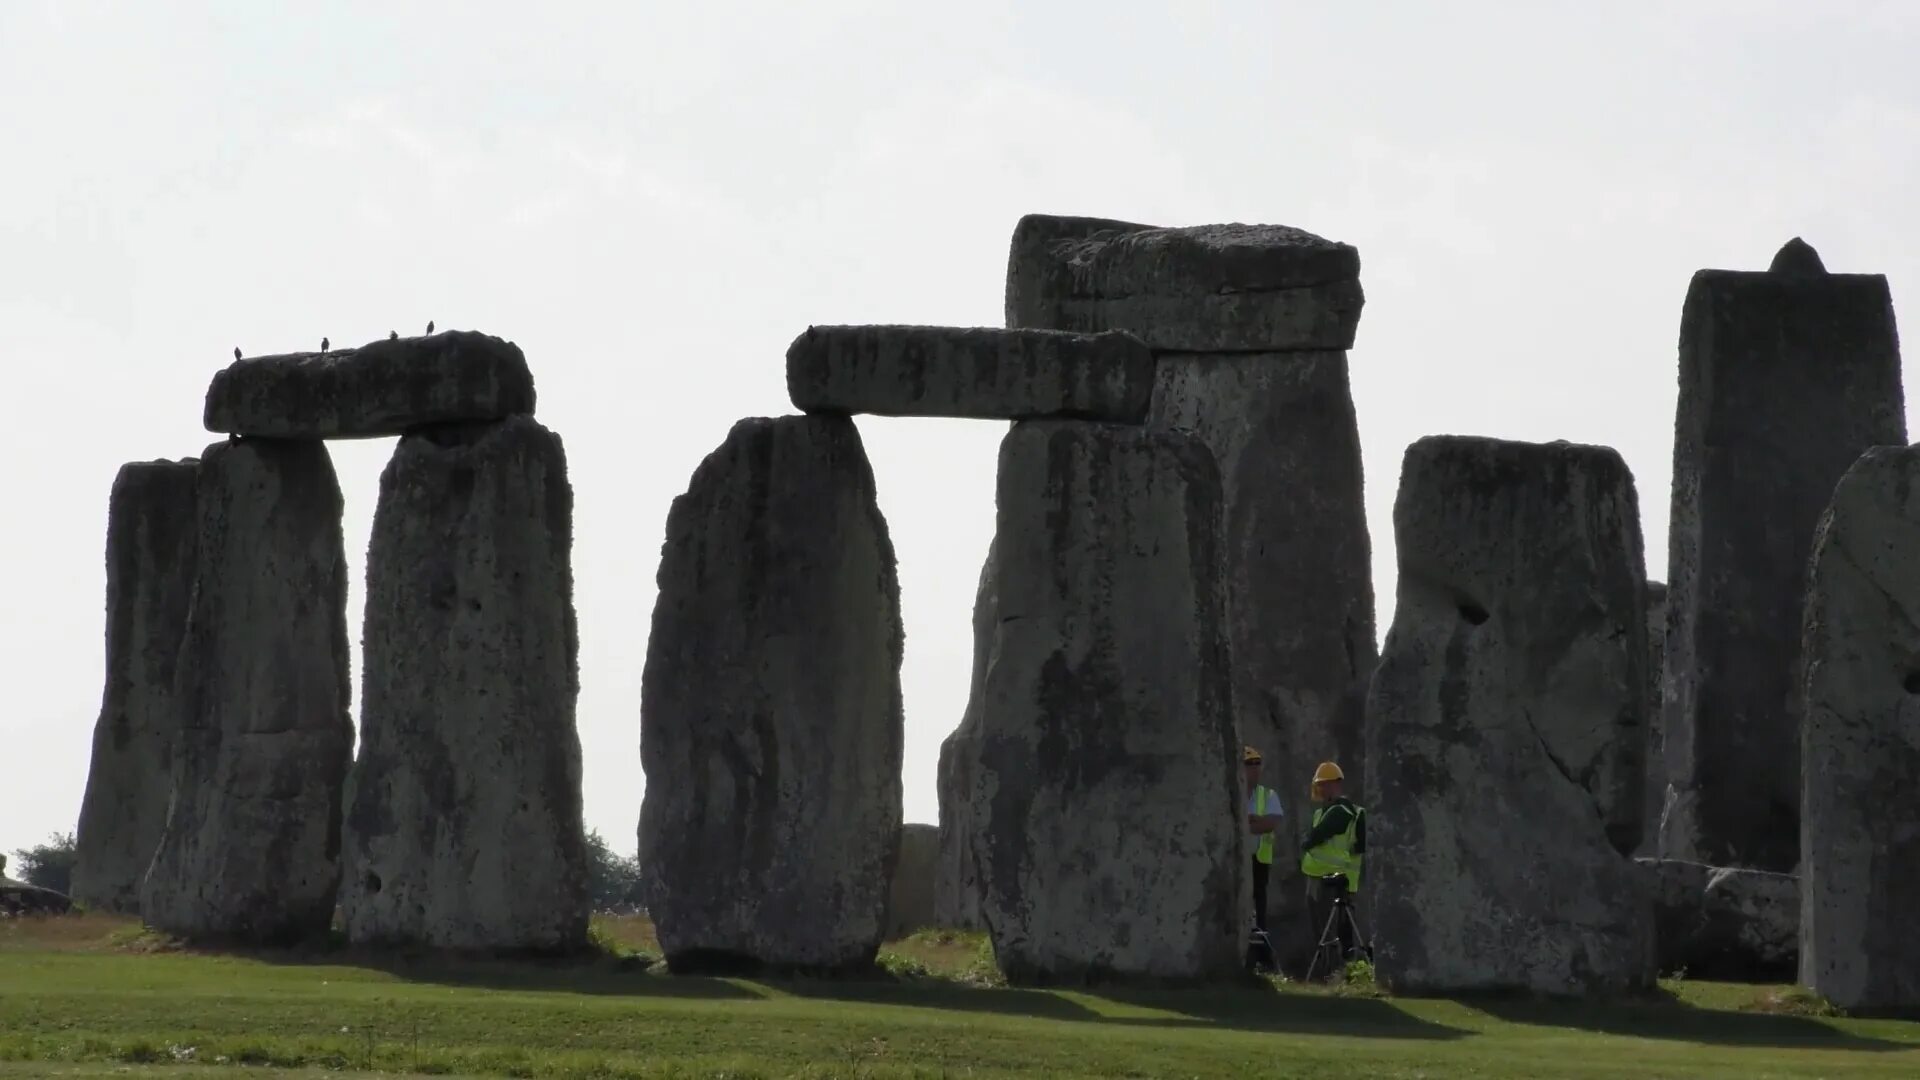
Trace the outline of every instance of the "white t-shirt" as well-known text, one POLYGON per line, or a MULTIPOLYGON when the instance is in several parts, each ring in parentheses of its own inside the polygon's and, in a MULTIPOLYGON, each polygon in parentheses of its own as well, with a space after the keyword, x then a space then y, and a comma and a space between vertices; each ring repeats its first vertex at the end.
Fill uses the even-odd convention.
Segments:
POLYGON ((1265 814, 1277 817, 1284 817, 1284 812, 1279 799, 1270 790, 1258 785, 1247 799, 1246 810, 1247 815, 1259 815, 1259 795, 1261 791, 1267 791, 1268 795, 1265 814))

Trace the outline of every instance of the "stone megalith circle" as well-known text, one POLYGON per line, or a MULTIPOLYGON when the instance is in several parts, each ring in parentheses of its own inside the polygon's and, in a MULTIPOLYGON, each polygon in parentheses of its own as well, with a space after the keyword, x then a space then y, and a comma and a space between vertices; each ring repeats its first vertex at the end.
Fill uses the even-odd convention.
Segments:
MULTIPOLYGON (((1263 782, 1279 795, 1289 825, 1278 834, 1275 863, 1293 865, 1308 814, 1307 779, 1320 760, 1338 761, 1356 792, 1365 781, 1362 711, 1377 654, 1371 544, 1365 509, 1361 447, 1345 352, 1353 341, 1364 300, 1356 248, 1286 226, 1211 225, 1169 229, 1115 220, 1028 215, 1017 225, 1011 245, 1006 295, 1007 325, 1069 330, 1127 330, 1139 335, 1156 353, 1156 381, 1148 425, 1198 435, 1218 461, 1224 496, 1223 526, 1237 721, 1243 740, 1261 750, 1267 763, 1263 782)), ((1303 964, 1312 938, 1301 888, 1273 887, 1267 912, 1283 965, 1303 964)))
POLYGON ((982 912, 1001 971, 1018 983, 1070 982, 1109 977, 1214 978, 1237 973, 1251 913, 1230 676, 1219 531, 1220 491, 1216 466, 1203 444, 1180 433, 1072 422, 1032 421, 1016 424, 1002 443, 998 465, 996 538, 990 560, 998 610, 978 718, 980 746, 972 792, 972 845, 980 883, 982 912))
POLYGON ((1920 937, 1913 930, 1913 914, 1920 903, 1920 712, 1920 446, 1868 450, 1841 478, 1817 530, 1804 618, 1803 753, 1800 982, 1845 1009, 1912 1009, 1920 1006, 1920 937))
POLYGON ((185 937, 275 944, 326 934, 334 911, 339 868, 342 789, 354 737, 349 707, 346 587, 339 486, 324 443, 241 438, 209 447, 201 457, 195 493, 197 519, 195 581, 176 676, 175 698, 182 725, 173 756, 172 795, 162 836, 142 888, 141 913, 149 927, 185 937))
POLYGON ((141 885, 159 842, 171 793, 173 744, 182 725, 175 699, 175 668, 186 625, 195 572, 197 459, 127 463, 119 469, 110 496, 106 550, 106 676, 101 711, 94 731, 90 767, 78 824, 72 898, 94 910, 137 915, 141 885))
POLYGON ((984 929, 980 908, 979 877, 973 854, 973 787, 977 778, 980 747, 980 711, 984 704, 984 689, 998 615, 993 545, 991 541, 979 578, 972 620, 974 654, 968 701, 960 724, 941 744, 936 777, 939 808, 936 920, 940 926, 965 929, 984 929))
POLYGON ((647 779, 638 833, 647 904, 671 970, 720 968, 841 969, 870 965, 883 937, 902 814, 903 709, 899 676, 903 639, 894 553, 863 444, 850 418, 825 415, 743 419, 701 464, 669 512, 642 688, 641 755, 647 779))
POLYGON ((1826 273, 1811 248, 1796 239, 1766 272, 1702 270, 1692 280, 1682 313, 1668 577, 1671 631, 1665 645, 1664 771, 1672 788, 1662 822, 1661 856, 1718 865, 1792 872, 1800 856, 1798 812, 1801 779, 1799 722, 1793 711, 1804 587, 1814 530, 1842 474, 1870 447, 1907 443, 1896 324, 1884 276, 1826 273))
POLYGON ((1398 569, 1397 604, 1368 700, 1368 863, 1378 976, 1396 992, 1515 989, 1554 994, 1601 993, 1647 985, 1654 975, 1649 895, 1639 871, 1625 856, 1640 842, 1647 675, 1643 556, 1633 478, 1612 448, 1444 436, 1419 439, 1406 451, 1394 513, 1398 569))
POLYGON ((340 908, 345 935, 353 943, 414 944, 461 950, 566 951, 586 944, 590 870, 582 817, 581 750, 575 722, 578 644, 571 564, 573 498, 561 439, 529 416, 499 422, 422 428, 400 439, 382 476, 367 560, 360 750, 348 785, 340 908))

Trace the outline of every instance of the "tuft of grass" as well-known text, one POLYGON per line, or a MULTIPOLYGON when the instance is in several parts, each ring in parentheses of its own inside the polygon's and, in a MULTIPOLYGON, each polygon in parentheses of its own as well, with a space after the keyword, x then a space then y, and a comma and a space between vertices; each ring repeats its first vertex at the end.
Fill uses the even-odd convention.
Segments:
POLYGON ((1846 1012, 1815 992, 1799 986, 1765 988, 1743 1011, 1772 1015, 1823 1018, 1838 1018, 1846 1016, 1846 1012))

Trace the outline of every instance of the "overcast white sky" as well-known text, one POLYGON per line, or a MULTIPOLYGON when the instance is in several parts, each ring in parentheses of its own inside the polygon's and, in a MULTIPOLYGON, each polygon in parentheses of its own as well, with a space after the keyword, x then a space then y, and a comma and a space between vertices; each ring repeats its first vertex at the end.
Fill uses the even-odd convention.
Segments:
MULTIPOLYGON (((1702 266, 1761 269, 1788 236, 1803 235, 1836 271, 1884 272, 1910 320, 1920 306, 1920 6, 1903 2, 1482 3, 1106 2, 810 3, 127 3, 0 1, 0 363, 5 365, 0 615, 0 852, 74 826, 102 687, 105 507, 122 461, 198 454, 202 393, 237 344, 251 354, 350 344, 425 326, 481 329, 519 342, 536 372, 540 419, 565 437, 574 482, 587 822, 631 852, 643 780, 637 753, 639 687, 665 510, 737 417, 786 413, 783 350, 811 322, 999 325, 1007 242, 1018 215, 1032 210, 1178 224, 1232 221, 1288 223, 1358 246, 1368 301, 1352 356, 1383 630, 1393 595, 1390 509, 1405 444, 1440 431, 1616 445, 1640 481, 1653 576, 1663 578, 1678 316, 1690 273, 1702 266)), ((900 558, 906 630, 906 817, 934 822, 936 750, 965 706, 973 590, 992 526, 992 473, 1000 423, 861 420, 900 558)), ((336 445, 355 586, 349 617, 358 642, 360 568, 387 442, 336 445)))

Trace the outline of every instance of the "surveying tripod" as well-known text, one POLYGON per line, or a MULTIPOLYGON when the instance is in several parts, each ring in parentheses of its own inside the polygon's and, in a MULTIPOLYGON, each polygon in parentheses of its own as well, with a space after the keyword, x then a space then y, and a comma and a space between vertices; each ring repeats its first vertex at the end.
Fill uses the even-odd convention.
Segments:
POLYGON ((1312 981, 1318 973, 1330 977, 1334 972, 1344 970, 1347 960, 1356 957, 1364 958, 1371 964, 1373 953, 1370 942, 1363 933, 1352 906, 1344 875, 1333 875, 1319 879, 1318 887, 1332 894, 1329 913, 1320 932, 1306 976, 1307 981, 1312 981), (1349 931, 1349 939, 1354 943, 1351 957, 1342 945, 1341 932, 1344 928, 1349 931))

